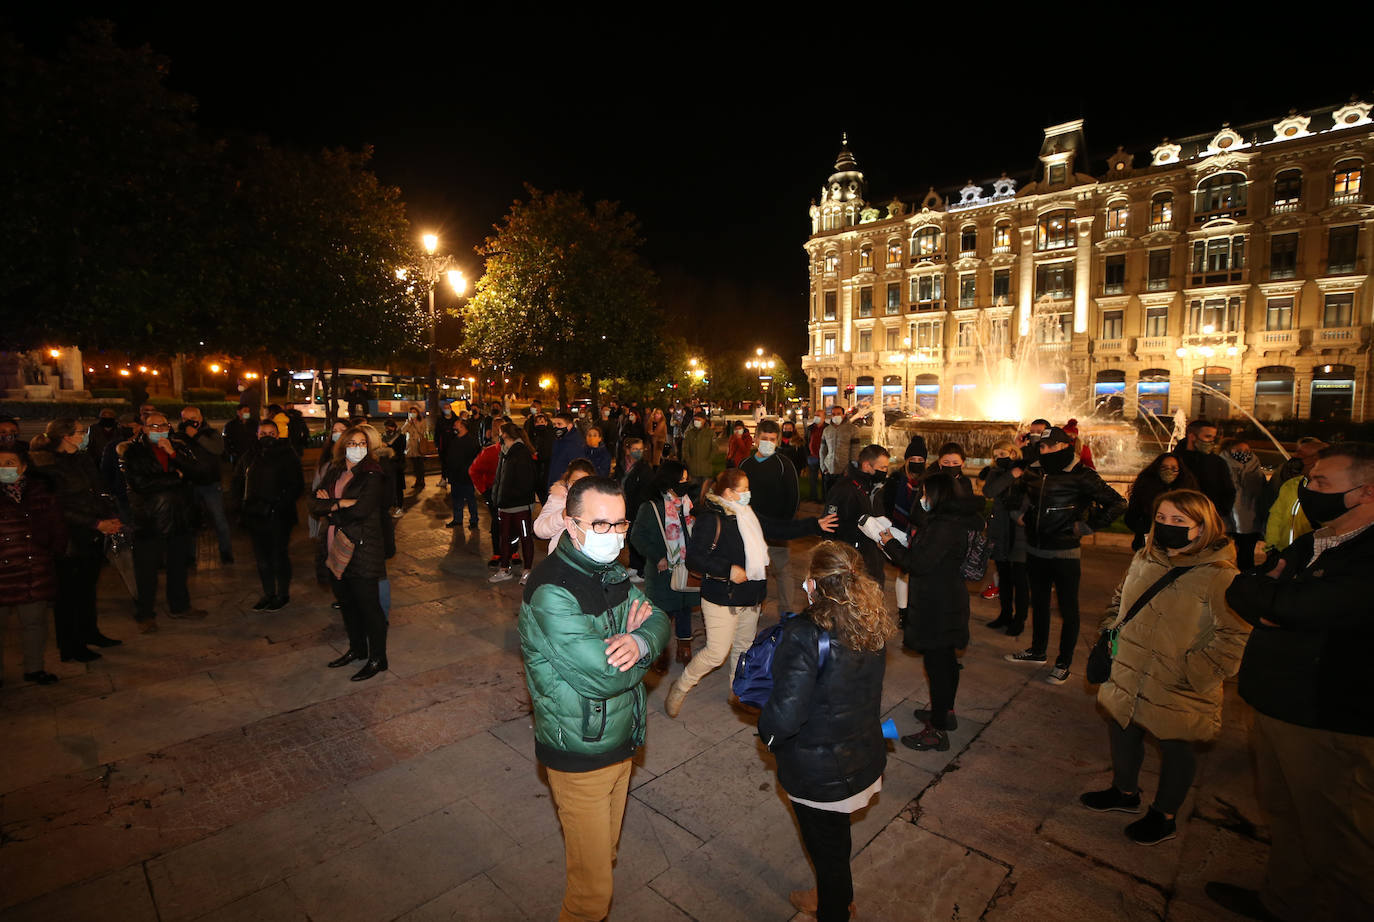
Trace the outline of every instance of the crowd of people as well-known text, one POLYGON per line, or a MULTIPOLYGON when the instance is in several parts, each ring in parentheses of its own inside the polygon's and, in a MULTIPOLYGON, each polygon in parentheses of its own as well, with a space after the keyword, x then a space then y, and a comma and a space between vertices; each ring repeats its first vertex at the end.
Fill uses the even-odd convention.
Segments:
POLYGON ((191 406, 174 423, 152 405, 129 417, 103 410, 93 426, 60 418, 25 445, 13 420, 0 420, 0 612, 19 616, 26 682, 57 682, 43 664, 50 616, 63 661, 91 661, 122 641, 102 632, 96 586, 106 560, 130 561, 134 619, 140 633, 156 631, 159 574, 170 619, 203 619, 187 587, 199 528, 213 529, 222 561, 233 563, 232 522, 249 534, 263 592, 253 609, 275 613, 291 603, 290 541, 303 505, 315 545, 315 577, 331 588, 349 643, 330 669, 361 663, 355 682, 387 670, 388 564, 410 474, 415 494, 426 488, 425 456, 434 451, 452 506, 451 529, 480 528, 479 501, 488 509, 491 583, 520 582, 519 634, 534 711, 536 755, 546 769, 565 838, 567 877, 561 919, 603 919, 613 896, 613 865, 632 759, 647 729, 645 673, 683 666, 662 700, 667 716, 678 719, 700 680, 724 664, 733 677, 771 597, 783 625, 771 660, 772 694, 760 710, 730 693, 730 705, 758 720, 815 871, 817 888, 792 894, 793 905, 825 922, 854 913, 849 820, 880 791, 888 746, 879 727, 886 646, 895 638, 922 659, 930 690, 903 747, 948 750, 972 616, 968 583, 993 567, 983 598, 1000 604, 988 627, 1031 640, 1007 661, 1042 668, 1051 686, 1070 681, 1080 640, 1081 541, 1123 519, 1135 552, 1111 599, 1096 599, 1098 650, 1110 651, 1106 674, 1095 677, 1113 773, 1111 787, 1081 794, 1086 809, 1141 814, 1141 770, 1147 739, 1159 746, 1162 767, 1144 815, 1123 828, 1129 840, 1146 846, 1172 839, 1196 770, 1196 748, 1220 733, 1224 681, 1239 675, 1239 694, 1254 710, 1257 783, 1274 831, 1268 872, 1261 892, 1214 881, 1207 894, 1242 916, 1289 919, 1361 918, 1374 908, 1374 846, 1366 830, 1374 811, 1374 712, 1357 664, 1374 631, 1359 600, 1374 547, 1374 446, 1305 439, 1267 478, 1250 444, 1195 419, 1181 444, 1145 465, 1123 496, 1099 475, 1074 419, 1057 426, 1042 418, 992 447, 989 464, 971 475, 963 446, 912 437, 895 467, 887 446, 861 442, 858 408, 829 407, 824 415, 721 421, 695 401, 662 408, 609 402, 590 418, 535 401, 518 423, 499 402, 464 410, 445 405, 431 432, 418 406, 402 420, 354 418, 331 425, 312 471, 302 469, 309 433, 298 414, 244 407, 218 432, 191 406), (792 541, 820 537, 802 573, 793 568, 792 541), (699 609, 706 643, 695 649, 693 616, 699 609), (821 504, 820 515, 801 515, 802 496, 821 504), (1050 660, 1052 614, 1058 611, 1059 641, 1050 660), (884 601, 890 575, 896 604, 884 601))

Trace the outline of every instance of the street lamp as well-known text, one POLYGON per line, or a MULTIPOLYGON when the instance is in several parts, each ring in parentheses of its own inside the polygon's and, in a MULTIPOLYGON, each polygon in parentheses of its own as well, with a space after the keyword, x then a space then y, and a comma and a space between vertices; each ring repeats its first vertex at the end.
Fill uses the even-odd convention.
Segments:
POLYGON ((767 392, 769 388, 768 382, 771 382, 771 375, 765 375, 764 372, 773 370, 776 364, 775 360, 766 360, 762 358, 764 350, 760 346, 756 351, 757 359, 746 361, 745 368, 756 370, 759 380, 761 396, 763 400, 765 411, 767 410, 767 392))
MULTIPOLYGON (((452 257, 446 254, 437 255, 439 239, 436 234, 428 233, 421 236, 425 254, 419 262, 424 282, 428 290, 430 333, 428 356, 427 409, 431 420, 437 419, 439 414, 439 393, 437 377, 437 315, 435 303, 435 289, 441 276, 445 276, 457 296, 461 297, 466 289, 466 281, 461 271, 452 268, 452 257)), ((402 270, 397 270, 397 278, 404 278, 402 270)))

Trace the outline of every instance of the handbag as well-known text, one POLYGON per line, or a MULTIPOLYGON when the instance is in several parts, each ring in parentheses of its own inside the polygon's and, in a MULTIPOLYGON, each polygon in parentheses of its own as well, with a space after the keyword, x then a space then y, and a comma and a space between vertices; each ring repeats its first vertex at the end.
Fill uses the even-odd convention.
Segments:
MULTIPOLYGON (((670 589, 679 592, 699 592, 701 584, 701 575, 690 572, 685 563, 685 547, 684 549, 684 559, 678 561, 671 566, 670 589)), ((666 548, 667 544, 665 523, 657 506, 650 503, 663 536, 666 548)), ((716 528, 716 541, 719 541, 720 522, 717 516, 716 528)), ((715 541, 710 550, 715 549, 715 541)))
POLYGON ((327 566, 336 579, 341 579, 351 561, 356 544, 346 535, 342 529, 336 526, 332 542, 330 542, 327 558, 327 566))
POLYGON ((1117 642, 1120 632, 1129 621, 1138 614, 1152 598, 1174 581, 1195 566, 1173 567, 1151 585, 1134 601, 1124 618, 1111 628, 1102 631, 1088 658, 1085 672, 1087 680, 1093 684, 1100 684, 1106 681, 1110 676, 1112 665, 1117 652, 1117 642))

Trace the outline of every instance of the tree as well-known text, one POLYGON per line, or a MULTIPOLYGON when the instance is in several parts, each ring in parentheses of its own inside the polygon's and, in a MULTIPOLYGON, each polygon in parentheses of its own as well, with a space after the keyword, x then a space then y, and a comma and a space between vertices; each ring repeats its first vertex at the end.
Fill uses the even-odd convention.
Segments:
POLYGON ((485 271, 464 311, 466 345, 487 362, 519 368, 551 371, 558 382, 560 404, 567 406, 566 375, 588 374, 594 411, 598 410, 600 381, 617 376, 641 382, 661 373, 664 363, 660 336, 664 325, 653 296, 657 280, 638 253, 637 219, 614 203, 599 200, 589 209, 580 194, 557 192, 546 194, 527 186, 528 202, 517 201, 478 252, 487 259, 485 271))

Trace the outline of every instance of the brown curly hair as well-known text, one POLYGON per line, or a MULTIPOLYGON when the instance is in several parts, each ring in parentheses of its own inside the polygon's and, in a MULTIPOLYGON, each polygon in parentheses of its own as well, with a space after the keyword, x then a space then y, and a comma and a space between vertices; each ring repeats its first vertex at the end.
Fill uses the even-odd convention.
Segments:
POLYGON ((897 630, 895 619, 887 609, 882 588, 865 572, 863 560, 855 548, 841 542, 826 540, 814 548, 808 575, 815 583, 812 602, 807 610, 809 618, 821 628, 835 634, 842 645, 854 651, 881 651, 897 630))

